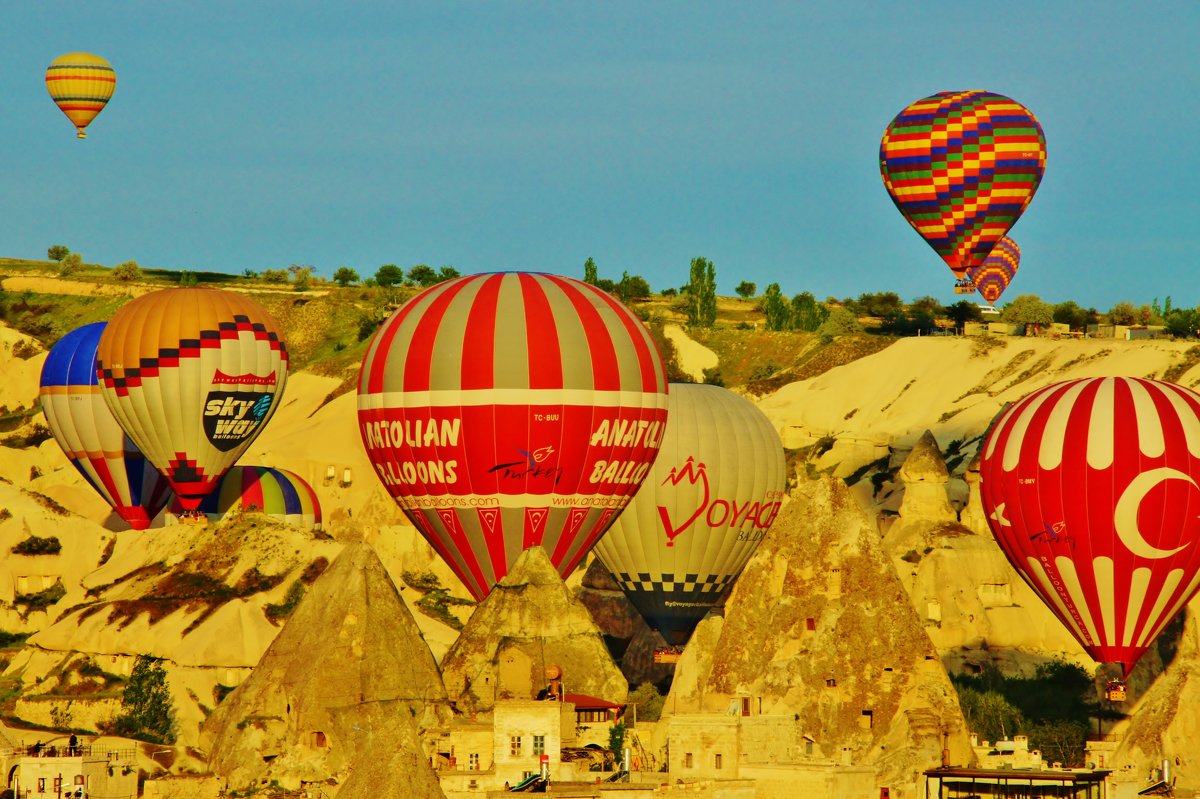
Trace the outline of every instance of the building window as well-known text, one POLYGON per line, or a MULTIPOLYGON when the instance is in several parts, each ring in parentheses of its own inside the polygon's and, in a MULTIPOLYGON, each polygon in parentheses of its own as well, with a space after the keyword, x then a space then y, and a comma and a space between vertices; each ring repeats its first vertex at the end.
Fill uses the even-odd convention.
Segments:
POLYGON ((746 717, 751 716, 751 700, 747 697, 743 697, 741 700, 741 706, 740 710, 741 716, 746 717))
POLYGON ((45 793, 45 778, 37 778, 37 789, 39 793, 45 793))
POLYGON ((83 775, 74 775, 74 785, 84 785, 85 780, 83 775))
POLYGON ((714 769, 720 770, 723 766, 721 753, 714 753, 714 769))
POLYGON ((533 735, 533 755, 541 755, 546 753, 545 744, 545 735, 533 735))
POLYGON ((688 752, 684 754, 684 759, 683 764, 684 768, 690 769, 694 767, 693 753, 688 752))
POLYGON ((479 753, 469 753, 468 770, 476 771, 480 770, 480 757, 479 753))
POLYGON ((826 686, 830 688, 836 687, 836 678, 827 678, 825 682, 826 686))
POLYGON ((521 736, 512 736, 510 739, 510 754, 515 757, 520 756, 522 752, 522 740, 521 736))
POLYGON ((873 710, 866 709, 861 711, 860 722, 860 728, 868 730, 873 728, 873 710))

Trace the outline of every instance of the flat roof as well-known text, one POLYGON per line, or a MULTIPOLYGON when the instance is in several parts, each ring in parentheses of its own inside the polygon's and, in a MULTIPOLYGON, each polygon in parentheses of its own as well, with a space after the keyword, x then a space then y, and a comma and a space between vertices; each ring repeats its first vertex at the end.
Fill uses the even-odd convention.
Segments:
POLYGON ((1113 771, 1106 769, 1051 770, 1015 769, 991 769, 948 767, 940 767, 923 772, 928 777, 934 777, 944 780, 1008 781, 1018 780, 1026 782, 1094 783, 1103 781, 1113 771))

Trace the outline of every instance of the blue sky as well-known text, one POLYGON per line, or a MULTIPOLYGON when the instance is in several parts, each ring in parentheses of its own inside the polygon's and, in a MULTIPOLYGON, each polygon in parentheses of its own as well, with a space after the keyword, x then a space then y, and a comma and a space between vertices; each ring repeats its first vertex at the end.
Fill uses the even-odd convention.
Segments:
POLYGON ((615 2, 209 2, 6 3, 1 40, 0 257, 43 258, 50 244, 64 243, 93 263, 234 272, 309 263, 325 277, 344 264, 366 276, 385 263, 453 265, 464 273, 522 268, 581 276, 584 259, 594 256, 604 278, 641 273, 655 289, 684 284, 692 256, 712 258, 723 294, 743 279, 825 297, 894 290, 907 300, 927 293, 951 303, 952 274, 896 212, 878 176, 877 151, 883 128, 906 104, 938 90, 984 88, 1013 97, 1034 111, 1046 130, 1049 164, 1040 191, 1011 233, 1023 249, 1022 267, 1004 300, 1026 292, 1106 309, 1119 299, 1141 303, 1171 295, 1175 306, 1200 304, 1191 274, 1199 215, 1193 185, 1200 173, 1200 115, 1189 92, 1196 74, 1200 5, 1044 2, 801 3, 615 2), (103 54, 119 73, 115 97, 81 142, 46 94, 42 76, 52 58, 75 49, 103 54))

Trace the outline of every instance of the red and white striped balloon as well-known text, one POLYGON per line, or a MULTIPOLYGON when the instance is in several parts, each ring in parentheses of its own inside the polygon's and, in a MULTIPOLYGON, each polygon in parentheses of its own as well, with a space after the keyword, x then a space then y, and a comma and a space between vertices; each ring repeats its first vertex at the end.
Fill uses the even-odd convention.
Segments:
POLYGON ((398 309, 376 333, 364 358, 358 386, 359 429, 368 455, 386 489, 478 600, 484 597, 526 547, 542 545, 562 575, 570 573, 626 504, 646 476, 661 444, 667 412, 667 384, 663 362, 644 326, 628 309, 602 290, 569 278, 533 273, 494 273, 457 278, 427 289, 398 309))
POLYGON ((1126 673, 1200 587, 1200 395, 1179 385, 1148 379, 1100 376, 1055 384, 1034 392, 1006 410, 985 442, 981 465, 982 500, 992 531, 1012 564, 1097 661, 1123 664, 1126 673))

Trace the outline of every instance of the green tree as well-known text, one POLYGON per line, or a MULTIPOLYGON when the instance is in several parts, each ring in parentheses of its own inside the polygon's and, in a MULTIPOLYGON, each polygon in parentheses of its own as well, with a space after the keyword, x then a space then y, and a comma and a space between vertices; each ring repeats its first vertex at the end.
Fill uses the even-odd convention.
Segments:
POLYGON ((141 271, 139 266, 136 261, 131 260, 122 263, 114 268, 112 274, 115 279, 121 281, 132 281, 141 278, 141 271))
POLYGON ((598 268, 592 257, 588 257, 584 265, 584 282, 594 286, 598 283, 598 268))
POLYGON ((341 266, 333 273, 332 278, 341 287, 347 287, 350 283, 357 282, 360 278, 359 274, 353 269, 346 266, 341 266))
POLYGON ((83 268, 82 256, 76 252, 70 252, 61 259, 58 273, 60 277, 65 277, 76 273, 83 268))
POLYGON ((1052 318, 1055 323, 1066 324, 1072 330, 1085 331, 1087 326, 1090 322, 1090 313, 1073 301, 1066 301, 1053 306, 1052 318))
POLYGON ((609 732, 609 750, 614 754, 619 762, 623 755, 624 745, 626 730, 623 722, 618 722, 611 726, 609 732))
POLYGON ((747 281, 741 281, 735 289, 735 292, 741 297, 747 299, 754 297, 757 292, 757 285, 755 282, 747 281))
POLYGON ((765 317, 766 329, 772 331, 790 330, 792 321, 792 310, 789 302, 783 295, 778 283, 771 283, 765 289, 761 303, 761 307, 765 317))
POLYGON ((647 682, 638 685, 628 696, 629 703, 636 705, 636 715, 637 719, 649 722, 659 720, 665 704, 665 698, 653 683, 647 682))
POLYGON ((616 286, 618 298, 627 303, 648 298, 652 292, 649 283, 640 275, 629 275, 627 271, 623 273, 621 281, 616 286))
MULTIPOLYGON (((427 287, 434 285, 439 282, 437 273, 431 266, 420 264, 410 268, 407 274, 407 279, 412 283, 418 286, 427 287)), ((383 285, 382 280, 379 284, 383 285)))
POLYGON ((1062 720, 1037 723, 1028 729, 1029 744, 1031 749, 1040 750, 1046 763, 1062 763, 1066 768, 1083 767, 1086 750, 1086 742, 1089 726, 1082 722, 1062 720))
POLYGON ((1050 325, 1053 321, 1053 307, 1047 303, 1043 302, 1036 294, 1026 294, 1019 296, 1005 306, 1002 312, 1002 317, 1005 321, 1015 324, 1038 328, 1050 325))
POLYGON ((922 296, 913 300, 909 307, 909 311, 910 315, 925 314, 932 317, 936 317, 942 315, 946 309, 939 303, 937 299, 931 296, 922 296))
POLYGON ((968 321, 980 321, 982 318, 982 314, 978 306, 974 303, 968 300, 959 300, 959 301, 945 308, 946 315, 954 324, 956 328, 963 328, 968 321))
POLYGON ((894 292, 881 292, 879 293, 863 293, 855 300, 847 300, 846 305, 851 311, 862 315, 883 318, 896 315, 903 312, 903 307, 899 295, 894 292))
POLYGON ((961 708, 969 729, 979 735, 982 739, 993 741, 1009 739, 1026 727, 1026 722, 1020 710, 1012 704, 999 692, 963 686, 956 683, 961 708))
POLYGON ((293 284, 296 291, 306 291, 309 289, 312 275, 315 270, 313 266, 293 264, 289 266, 288 270, 292 277, 293 284))
POLYGON ((1112 306, 1107 315, 1109 323, 1115 325, 1132 325, 1137 323, 1137 310, 1133 304, 1127 301, 1121 301, 1112 306))
POLYGON ((402 269, 394 264, 385 264, 378 269, 374 278, 378 286, 388 288, 398 285, 404 281, 404 273, 402 269))
POLYGON ((841 307, 830 309, 828 318, 821 325, 816 332, 823 342, 827 343, 840 336, 857 334, 863 332, 863 328, 856 317, 848 308, 841 307))
POLYGON ((139 655, 125 687, 121 701, 121 710, 114 722, 114 731, 119 735, 161 744, 173 743, 175 739, 175 725, 174 712, 165 668, 161 659, 139 655))
MULTIPOLYGON (((190 271, 184 270, 179 273, 179 287, 194 287, 198 285, 198 278, 196 274, 190 271)), ((282 269, 277 271, 282 273, 282 269)), ((285 277, 286 280, 286 273, 283 273, 285 277)), ((264 270, 268 272, 272 270, 264 270)))
POLYGON ((689 324, 709 328, 715 324, 717 305, 716 300, 715 267, 712 262, 702 257, 692 259, 690 267, 690 279, 687 287, 688 299, 687 313, 689 324))
POLYGON ((289 275, 288 271, 284 269, 263 269, 261 275, 261 280, 268 283, 284 283, 288 281, 289 275))
POLYGON ((457 278, 461 276, 457 269, 450 265, 445 265, 440 267, 437 274, 437 282, 443 282, 452 279, 457 278))
POLYGON ((1197 330, 1200 326, 1200 314, 1193 310, 1175 308, 1165 321, 1165 329, 1168 334, 1176 338, 1189 338, 1195 336, 1197 330))
POLYGON ((792 325, 794 329, 802 330, 808 332, 814 332, 828 319, 830 312, 827 306, 817 303, 813 294, 805 291, 792 298, 792 325))
POLYGON ((47 253, 49 259, 60 263, 70 252, 69 248, 64 245, 53 245, 47 249, 47 253))

